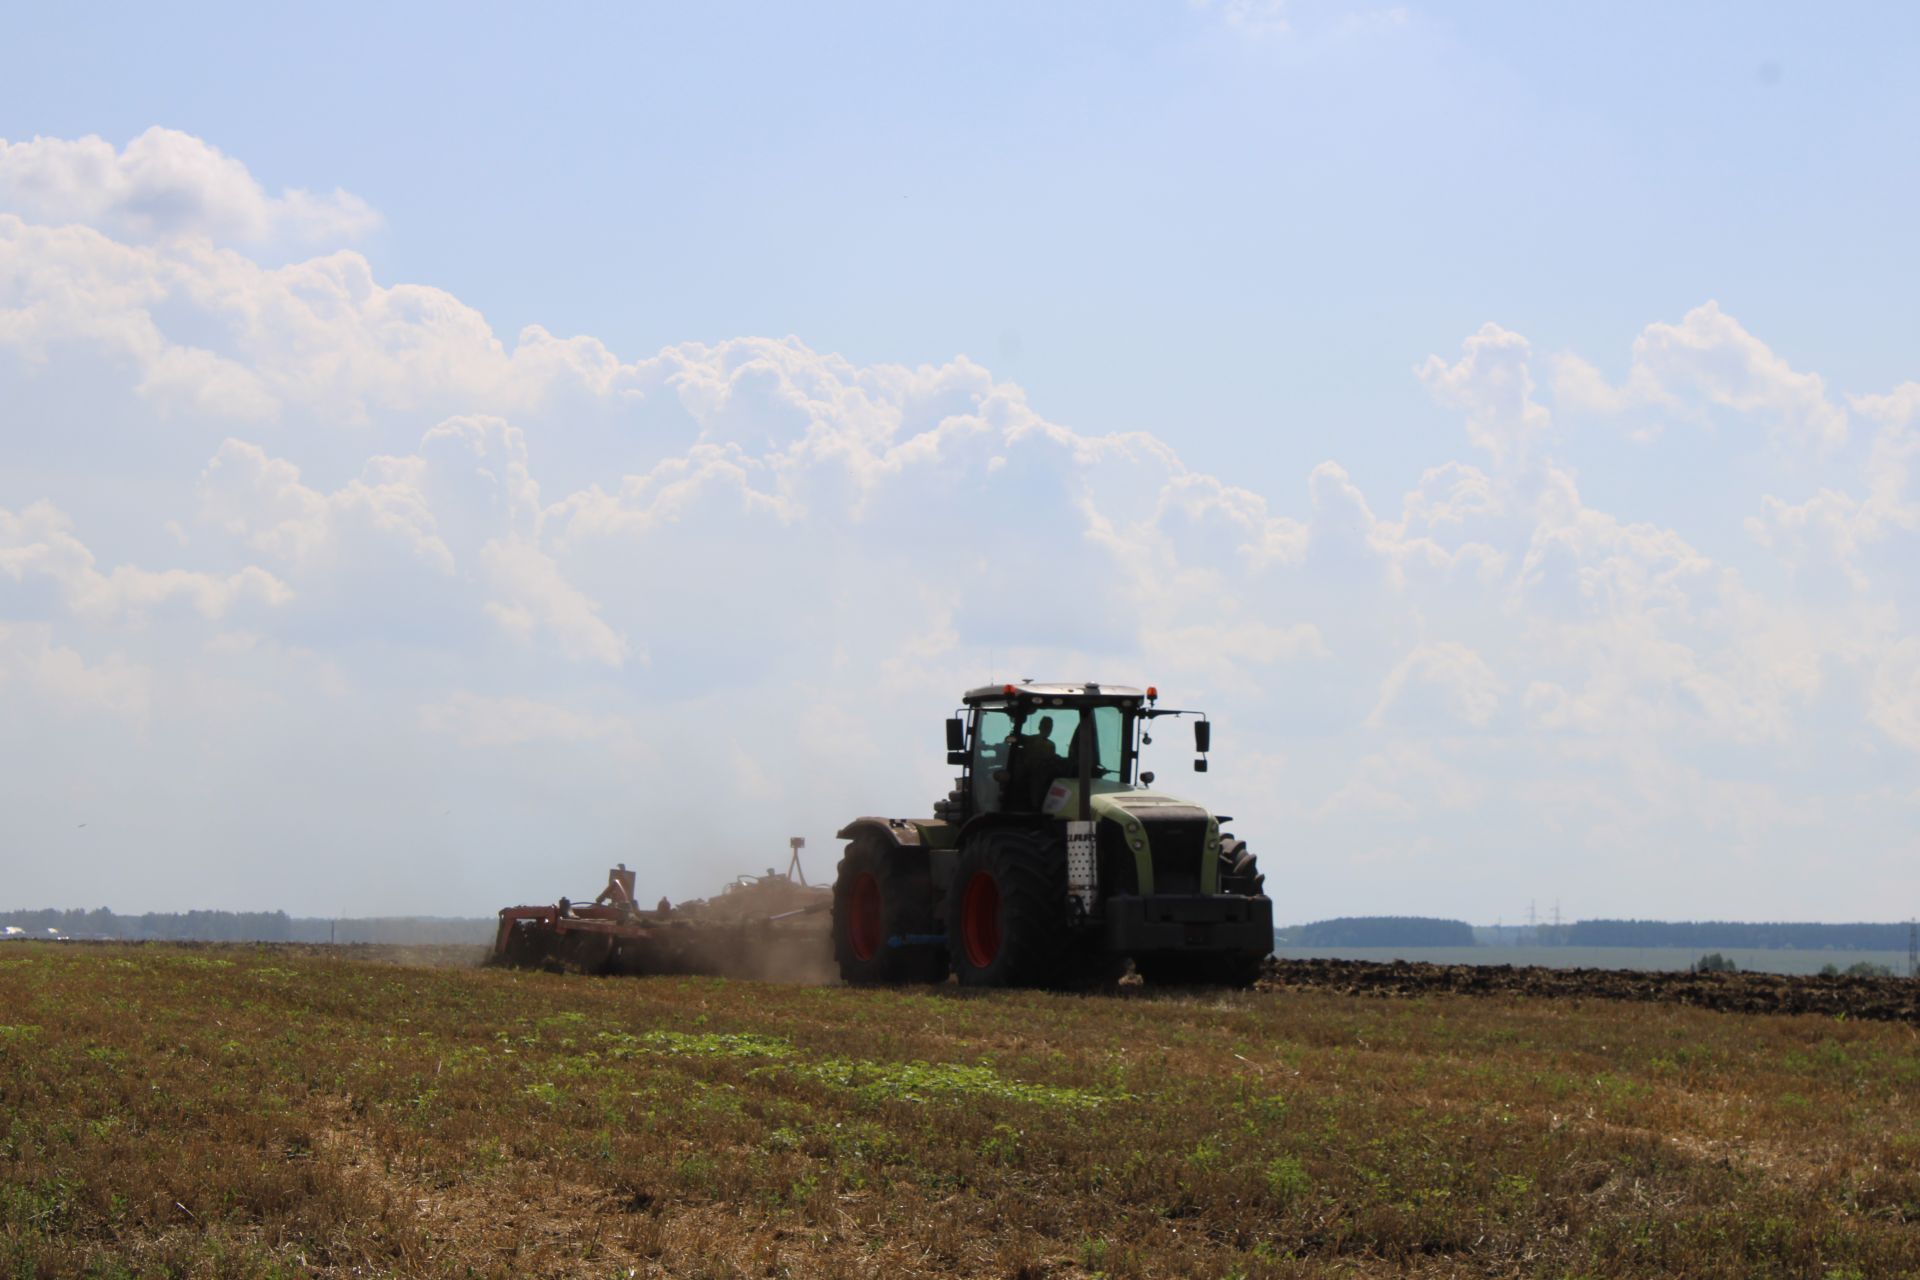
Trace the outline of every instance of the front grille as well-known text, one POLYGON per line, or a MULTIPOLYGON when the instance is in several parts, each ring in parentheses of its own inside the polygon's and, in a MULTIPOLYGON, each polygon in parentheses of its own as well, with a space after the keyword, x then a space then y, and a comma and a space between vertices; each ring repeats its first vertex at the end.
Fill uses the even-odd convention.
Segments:
POLYGON ((1207 826, 1204 819, 1180 818, 1163 819, 1143 818, 1142 822, 1150 848, 1155 892, 1159 894, 1198 894, 1201 890, 1201 872, 1206 840, 1207 826))

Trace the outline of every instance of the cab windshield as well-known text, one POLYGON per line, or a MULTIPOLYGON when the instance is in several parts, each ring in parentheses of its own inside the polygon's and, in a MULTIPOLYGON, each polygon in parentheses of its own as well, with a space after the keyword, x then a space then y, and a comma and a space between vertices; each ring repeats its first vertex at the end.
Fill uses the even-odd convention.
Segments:
POLYGON ((1085 725, 1093 735, 1093 777, 1114 780, 1122 778, 1125 745, 1123 713, 1119 707, 1103 706, 1084 710, 1071 707, 1017 706, 1010 708, 984 708, 975 713, 972 778, 977 811, 1039 811, 1054 780, 1076 778, 1076 740, 1085 725))

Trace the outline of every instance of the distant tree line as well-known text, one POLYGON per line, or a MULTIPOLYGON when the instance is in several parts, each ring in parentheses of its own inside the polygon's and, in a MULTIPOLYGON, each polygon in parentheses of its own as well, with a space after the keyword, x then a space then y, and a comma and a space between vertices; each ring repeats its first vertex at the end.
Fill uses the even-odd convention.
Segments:
POLYGON ((1379 916, 1375 917, 1343 917, 1310 923, 1285 931, 1284 941, 1291 945, 1310 947, 1470 947, 1476 942, 1471 926, 1463 921, 1424 917, 1379 916))
POLYGON ((1541 928, 1539 942, 1543 945, 1666 948, 1818 949, 1904 951, 1910 934, 1908 924, 1861 923, 1841 924, 1799 923, 1677 922, 1622 920, 1584 920, 1555 928, 1541 928))
POLYGON ((268 942, 318 942, 406 944, 484 943, 491 940, 496 922, 492 919, 423 917, 339 918, 290 917, 285 911, 261 912, 199 911, 118 915, 105 907, 88 910, 52 909, 0 912, 0 926, 17 926, 31 935, 45 937, 49 928, 76 939, 268 942))

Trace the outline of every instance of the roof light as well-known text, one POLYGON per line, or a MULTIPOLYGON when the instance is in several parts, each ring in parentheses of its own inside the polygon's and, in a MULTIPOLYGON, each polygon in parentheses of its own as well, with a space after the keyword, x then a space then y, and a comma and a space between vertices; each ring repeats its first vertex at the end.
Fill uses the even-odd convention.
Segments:
POLYGON ((1149 686, 1146 691, 1146 696, 1149 701, 1157 700, 1157 687, 1153 686, 1149 686))
POLYGON ((1014 684, 1009 683, 1003 686, 1003 693, 1007 695, 1015 695, 1018 691, 1014 684))

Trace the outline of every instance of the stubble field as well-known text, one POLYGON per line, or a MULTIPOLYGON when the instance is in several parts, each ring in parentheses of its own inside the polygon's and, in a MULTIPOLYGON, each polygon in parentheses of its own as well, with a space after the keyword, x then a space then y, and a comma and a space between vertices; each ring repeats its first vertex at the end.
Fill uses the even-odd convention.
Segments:
POLYGON ((13 945, 0 953, 0 1271, 8 1275, 1119 1276, 1884 1276, 1920 1273, 1920 1048, 1912 1025, 1812 1015, 1759 1016, 1627 1001, 1440 994, 1385 999, 1317 989, 1250 993, 966 994, 953 987, 887 992, 690 979, 609 979, 390 962, 321 948, 13 945))

